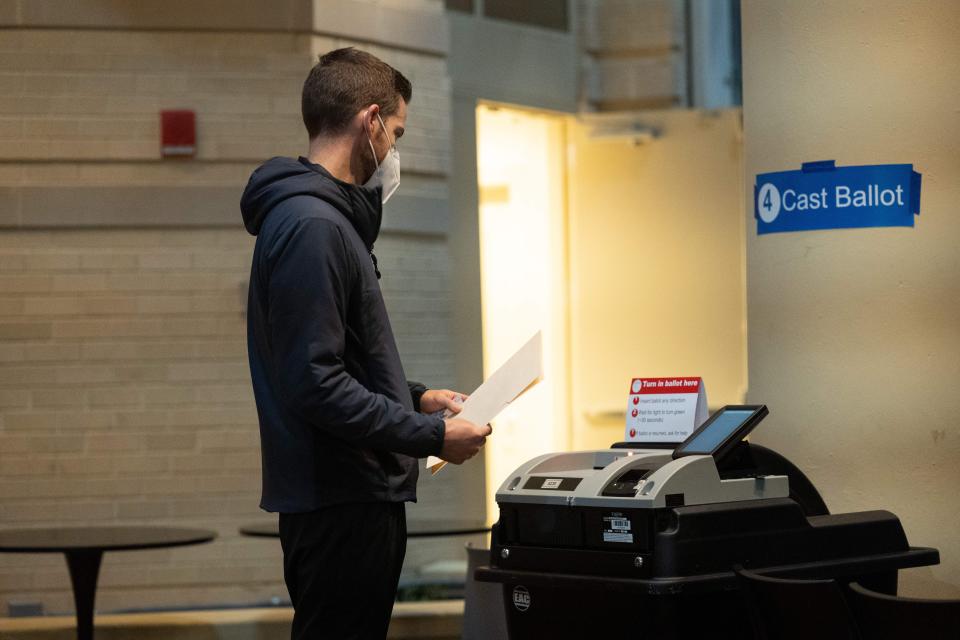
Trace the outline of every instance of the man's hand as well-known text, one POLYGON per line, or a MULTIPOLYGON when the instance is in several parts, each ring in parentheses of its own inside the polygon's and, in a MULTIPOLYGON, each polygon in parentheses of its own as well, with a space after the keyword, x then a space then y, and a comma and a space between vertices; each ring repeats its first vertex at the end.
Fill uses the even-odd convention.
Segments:
POLYGON ((458 414, 461 410, 461 405, 466 399, 468 395, 459 393, 449 390, 444 389, 442 390, 428 390, 421 395, 420 404, 420 409, 422 413, 430 414, 440 411, 448 410, 454 415, 458 414))
POLYGON ((450 418, 445 420, 446 427, 443 445, 439 457, 454 464, 460 464, 476 455, 485 442, 486 437, 493 431, 489 425, 479 426, 465 420, 457 418, 450 418))

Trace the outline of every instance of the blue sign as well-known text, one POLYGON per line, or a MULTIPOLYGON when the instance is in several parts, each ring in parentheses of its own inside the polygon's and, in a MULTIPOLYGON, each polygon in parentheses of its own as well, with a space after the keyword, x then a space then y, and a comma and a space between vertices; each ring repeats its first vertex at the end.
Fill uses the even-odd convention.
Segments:
POLYGON ((800 170, 758 174, 754 188, 754 210, 758 234, 824 229, 893 226, 914 227, 914 215, 919 215, 921 176, 908 164, 836 167, 834 160, 803 163, 800 170))

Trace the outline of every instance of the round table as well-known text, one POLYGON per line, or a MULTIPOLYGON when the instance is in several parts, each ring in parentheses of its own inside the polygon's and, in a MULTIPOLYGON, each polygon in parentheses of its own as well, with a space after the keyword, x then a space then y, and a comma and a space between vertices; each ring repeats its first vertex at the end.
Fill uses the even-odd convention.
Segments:
MULTIPOLYGON (((412 521, 407 524, 407 538, 442 537, 481 534, 490 532, 491 527, 475 522, 453 521, 447 520, 436 520, 432 521, 412 521)), ((279 525, 278 520, 270 522, 255 523, 242 526, 238 530, 243 536, 279 538, 279 525)))
POLYGON ((99 569, 104 552, 155 549, 199 544, 209 542, 216 538, 217 534, 210 530, 147 526, 120 526, 116 527, 65 527, 0 530, 0 552, 15 553, 61 553, 65 555, 72 583, 76 611, 78 640, 93 640, 93 613, 99 569))

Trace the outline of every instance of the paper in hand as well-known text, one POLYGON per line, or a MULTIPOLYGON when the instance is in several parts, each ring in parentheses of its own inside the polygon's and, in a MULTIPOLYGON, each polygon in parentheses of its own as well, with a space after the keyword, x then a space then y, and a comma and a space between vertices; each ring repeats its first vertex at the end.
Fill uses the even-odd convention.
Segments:
MULTIPOLYGON (((542 334, 539 330, 530 340, 468 397, 457 417, 479 425, 489 424, 502 410, 541 380, 543 376, 542 359, 542 334)), ((431 455, 426 462, 426 468, 430 469, 432 474, 436 474, 447 462, 437 457, 431 455)))

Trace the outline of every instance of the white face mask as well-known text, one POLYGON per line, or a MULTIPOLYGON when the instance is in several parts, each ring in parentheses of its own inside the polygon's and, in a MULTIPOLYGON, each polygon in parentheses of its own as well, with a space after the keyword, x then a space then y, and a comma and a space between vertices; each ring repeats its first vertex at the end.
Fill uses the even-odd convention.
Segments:
MULTIPOLYGON (((368 134, 368 140, 377 168, 363 186, 370 187, 382 186, 382 202, 386 203, 397 189, 400 182, 400 166, 399 155, 394 142, 381 163, 377 161, 377 155, 368 134)), ((378 112, 377 116, 386 135, 387 130, 383 121, 378 112)))

